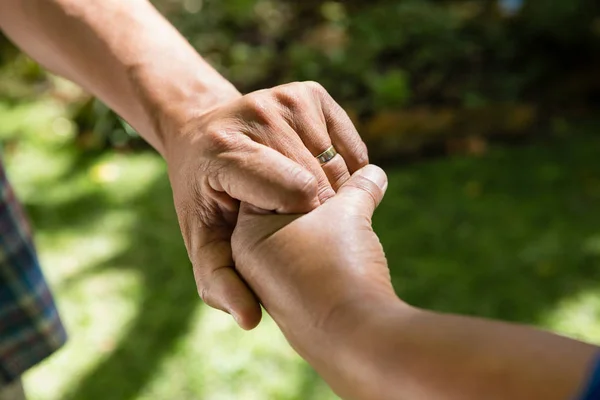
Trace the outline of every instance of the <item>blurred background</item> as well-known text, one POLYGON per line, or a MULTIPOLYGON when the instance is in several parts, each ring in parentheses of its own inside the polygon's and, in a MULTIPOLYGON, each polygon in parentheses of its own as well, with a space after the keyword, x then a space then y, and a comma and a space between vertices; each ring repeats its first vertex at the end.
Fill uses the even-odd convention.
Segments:
MULTIPOLYGON (((244 93, 296 80, 318 80, 347 111, 368 144, 372 160, 384 166, 390 177, 388 193, 373 222, 386 250, 396 291, 406 300, 421 307, 522 322, 600 343, 600 52, 600 3, 594 0, 547 1, 541 0, 431 1, 156 0, 155 4, 208 60, 244 93)), ((199 301, 173 209, 164 162, 122 120, 77 87, 48 74, 0 37, 0 138, 9 174, 33 222, 41 258, 71 337, 68 346, 25 376, 26 386, 33 400, 156 399, 336 399, 310 368, 290 349, 274 324, 268 317, 255 332, 241 332, 227 315, 207 308, 199 301)))

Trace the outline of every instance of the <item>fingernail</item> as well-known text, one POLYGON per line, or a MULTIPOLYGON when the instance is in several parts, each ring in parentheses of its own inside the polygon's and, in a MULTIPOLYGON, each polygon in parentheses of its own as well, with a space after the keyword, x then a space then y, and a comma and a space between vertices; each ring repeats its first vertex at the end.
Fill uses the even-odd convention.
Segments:
POLYGON ((367 165, 358 171, 357 174, 371 181, 377 185, 384 193, 387 188, 388 182, 387 177, 384 171, 380 168, 374 165, 367 165))

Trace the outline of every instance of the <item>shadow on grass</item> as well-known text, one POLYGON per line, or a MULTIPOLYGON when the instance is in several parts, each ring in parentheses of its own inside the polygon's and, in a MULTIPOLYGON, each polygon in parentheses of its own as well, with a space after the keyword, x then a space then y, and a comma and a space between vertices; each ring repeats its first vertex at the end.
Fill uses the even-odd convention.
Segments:
MULTIPOLYGON (((496 150, 484 158, 459 158, 439 160, 388 171, 390 182, 386 199, 377 211, 374 222, 389 259, 393 282, 400 296, 414 305, 442 311, 457 312, 536 324, 561 300, 587 288, 600 277, 600 161, 600 137, 579 136, 566 140, 555 140, 542 145, 496 150)), ((139 311, 122 339, 108 358, 83 377, 67 398, 72 400, 135 399, 179 338, 188 331, 192 315, 199 302, 173 210, 166 176, 162 177, 134 202, 121 207, 134 207, 137 221, 130 233, 131 245, 129 250, 95 267, 94 272, 109 269, 135 268, 143 278, 143 293, 139 311)), ((35 209, 33 213, 52 212, 64 219, 63 223, 80 222, 102 211, 105 199, 84 197, 75 201, 46 210, 35 209)), ((306 400, 318 397, 317 386, 322 384, 315 372, 307 367, 302 373, 301 384, 294 398, 306 400)), ((51 228, 56 221, 52 218, 46 227, 39 221, 40 228, 51 228)))

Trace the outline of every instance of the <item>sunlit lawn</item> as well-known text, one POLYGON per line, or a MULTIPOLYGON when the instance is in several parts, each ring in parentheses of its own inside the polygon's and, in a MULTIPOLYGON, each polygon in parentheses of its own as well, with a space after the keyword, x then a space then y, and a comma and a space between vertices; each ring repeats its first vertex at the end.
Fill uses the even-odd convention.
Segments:
MULTIPOLYGON (((190 268, 174 215, 164 163, 154 153, 83 156, 72 146, 72 128, 61 107, 48 101, 15 109, 0 105, 0 137, 20 139, 5 149, 9 173, 33 221, 41 259, 71 337, 68 346, 25 376, 26 386, 33 400, 156 399, 334 399, 329 390, 289 347, 272 321, 267 318, 254 332, 241 332, 227 315, 206 308, 197 298, 190 268)), ((374 220, 390 261, 395 287, 404 298, 419 306, 527 322, 600 342, 600 160, 600 136, 593 136, 593 126, 567 137, 519 148, 495 148, 484 158, 457 157, 388 169, 390 184, 387 197, 374 220)))

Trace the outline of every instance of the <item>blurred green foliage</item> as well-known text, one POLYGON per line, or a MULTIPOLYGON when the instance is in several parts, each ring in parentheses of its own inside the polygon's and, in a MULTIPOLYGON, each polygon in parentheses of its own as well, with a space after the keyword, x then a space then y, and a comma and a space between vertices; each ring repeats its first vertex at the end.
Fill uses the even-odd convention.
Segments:
MULTIPOLYGON (((451 111, 459 119, 464 119, 465 110, 478 110, 485 114, 509 103, 507 114, 523 107, 534 107, 533 115, 510 133, 527 133, 556 115, 590 113, 598 105, 600 84, 600 3, 594 0, 576 0, 561 2, 526 0, 516 13, 501 8, 502 1, 444 0, 301 1, 285 0, 154 0, 155 4, 202 54, 244 93, 295 80, 313 80, 321 82, 347 110, 368 142, 381 142, 381 127, 372 122, 380 112, 419 109, 431 120, 440 119, 439 110, 451 111)), ((135 138, 115 116, 88 104, 79 109, 82 133, 95 132, 100 145, 123 145, 135 138)), ((433 142, 445 141, 448 137, 465 136, 461 125, 447 124, 433 135, 416 120, 410 124, 389 123, 385 134, 397 137, 415 136, 422 138, 406 146, 399 143, 393 152, 413 151, 433 142)), ((11 79, 0 79, 0 97, 23 98, 26 93, 15 81, 31 82, 39 79, 40 71, 24 60, 12 64, 11 79)), ((473 122, 480 137, 498 134, 482 119, 473 122)), ((15 56, 4 42, 0 42, 0 63, 15 56)), ((412 112, 401 116, 410 120, 412 112)))
MULTIPOLYGON (((600 4, 595 0, 548 1, 526 0, 518 13, 503 11, 496 1, 461 0, 347 1, 286 0, 156 0, 156 4, 206 58, 244 92, 297 80, 319 80, 347 110, 369 144, 372 158, 394 157, 438 142, 451 151, 480 154, 489 147, 483 137, 541 132, 554 137, 535 146, 491 148, 487 158, 457 157, 388 170, 390 181, 387 197, 373 220, 388 256, 394 286, 401 296, 417 306, 531 323, 595 342, 600 339, 600 299, 596 285, 600 261, 599 204, 600 196, 597 125, 572 125, 570 117, 592 115, 600 100, 600 4)), ((102 105, 46 74, 38 65, 19 53, 0 34, 0 136, 9 172, 34 224, 41 257, 72 338, 68 347, 24 377, 32 399, 104 399, 108 389, 113 399, 331 399, 336 398, 287 345, 269 318, 253 333, 242 333, 228 317, 201 305, 195 293, 187 256, 180 237, 164 164, 156 154, 104 153, 100 150, 142 145, 132 128, 102 105)))
MULTIPOLYGON (((204 6, 195 14, 171 0, 165 11, 191 42, 245 92, 295 80, 316 80, 324 84, 334 97, 361 114, 376 112, 380 108, 395 108, 411 99, 410 104, 440 104, 461 106, 472 93, 489 101, 543 100, 545 92, 580 68, 589 67, 599 48, 600 38, 596 29, 600 12, 597 2, 586 0, 564 2, 526 1, 522 11, 515 15, 504 14, 495 1, 436 1, 418 0, 361 2, 248 0, 221 2, 195 0, 204 6), (385 82, 395 89, 381 90, 385 82)), ((193 4, 194 0, 186 0, 183 4, 193 4)))

